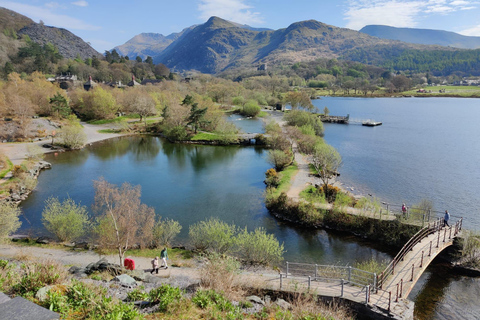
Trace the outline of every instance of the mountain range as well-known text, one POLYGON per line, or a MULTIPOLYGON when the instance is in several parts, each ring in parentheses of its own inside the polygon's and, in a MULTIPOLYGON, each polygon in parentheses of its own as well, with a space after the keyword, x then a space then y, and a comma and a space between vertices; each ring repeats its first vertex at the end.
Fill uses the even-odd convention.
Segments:
POLYGON ((349 57, 352 50, 362 50, 363 56, 367 56, 371 60, 379 60, 377 52, 393 51, 398 52, 408 49, 431 50, 441 48, 417 44, 411 44, 393 40, 381 39, 349 29, 335 27, 313 20, 297 22, 285 28, 277 30, 261 30, 239 25, 217 17, 211 17, 206 23, 188 28, 178 34, 173 34, 167 37, 161 36, 155 36, 158 40, 154 41, 154 36, 142 34, 129 41, 124 45, 116 48, 122 53, 128 52, 134 56, 144 54, 147 50, 155 63, 163 63, 174 70, 195 70, 205 73, 218 73, 231 68, 249 67, 264 64, 291 64, 301 61, 309 61, 321 58, 336 58, 349 57), (136 48, 135 42, 140 43, 136 48))
POLYGON ((468 36, 461 35, 457 33, 447 31, 427 29, 409 28, 399 28, 382 25, 367 25, 360 30, 360 32, 383 39, 397 40, 405 42, 430 45, 436 45, 467 49, 476 49, 480 48, 480 37, 468 36))

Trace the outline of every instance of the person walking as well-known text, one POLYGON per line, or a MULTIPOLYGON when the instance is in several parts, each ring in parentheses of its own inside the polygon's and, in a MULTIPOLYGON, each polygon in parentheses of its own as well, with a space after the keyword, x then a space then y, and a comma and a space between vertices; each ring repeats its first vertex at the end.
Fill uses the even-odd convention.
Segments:
POLYGON ((158 274, 159 266, 159 260, 158 256, 151 260, 152 265, 152 269, 151 273, 152 275, 155 270, 157 275, 158 274))
POLYGON ((402 209, 403 217, 406 217, 407 209, 406 205, 405 204, 404 202, 402 205, 401 211, 402 209))
POLYGON ((450 219, 450 215, 448 211, 449 210, 445 210, 444 221, 444 227, 446 226, 450 227, 448 223, 449 219, 450 219))
POLYGON ((168 269, 167 261, 168 257, 167 249, 165 246, 164 248, 161 252, 160 256, 162 260, 162 265, 161 267, 165 266, 165 269, 168 269))

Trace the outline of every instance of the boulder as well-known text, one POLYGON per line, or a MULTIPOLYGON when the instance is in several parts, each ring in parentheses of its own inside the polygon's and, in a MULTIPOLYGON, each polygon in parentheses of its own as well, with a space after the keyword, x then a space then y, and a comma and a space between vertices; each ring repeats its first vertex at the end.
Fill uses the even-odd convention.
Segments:
POLYGON ((131 288, 136 286, 137 284, 137 282, 133 278, 128 275, 124 274, 123 274, 115 277, 112 281, 117 282, 121 285, 121 286, 131 288))
POLYGON ((146 277, 147 277, 147 273, 143 272, 145 271, 138 270, 134 270, 130 272, 129 271, 129 275, 133 277, 135 280, 140 281, 145 281, 146 277))
POLYGON ((277 299, 275 302, 276 306, 277 305, 281 308, 285 310, 291 309, 291 304, 284 300, 285 299, 277 299))
POLYGON ((257 304, 264 305, 266 304, 264 302, 260 297, 256 296, 249 296, 245 298, 247 299, 246 300, 257 304))
POLYGON ((46 286, 41 288, 36 292, 35 298, 42 302, 46 301, 48 297, 48 292, 54 287, 52 286, 46 286))

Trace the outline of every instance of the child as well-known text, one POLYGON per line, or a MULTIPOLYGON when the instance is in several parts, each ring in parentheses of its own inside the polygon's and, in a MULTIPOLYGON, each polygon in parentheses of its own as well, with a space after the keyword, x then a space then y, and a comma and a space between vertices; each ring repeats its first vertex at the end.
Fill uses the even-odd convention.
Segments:
POLYGON ((160 258, 156 257, 151 261, 152 265, 152 269, 151 273, 152 275, 155 270, 157 275, 158 274, 159 266, 159 259, 160 258))

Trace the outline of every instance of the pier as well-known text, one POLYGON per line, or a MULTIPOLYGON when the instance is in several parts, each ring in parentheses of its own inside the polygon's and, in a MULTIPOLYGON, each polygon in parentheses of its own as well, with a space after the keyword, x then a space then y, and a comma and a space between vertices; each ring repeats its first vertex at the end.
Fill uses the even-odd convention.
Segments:
POLYGON ((348 116, 336 116, 324 115, 320 115, 320 120, 323 122, 333 123, 348 124, 349 120, 349 114, 346 115, 348 116))

